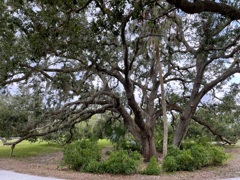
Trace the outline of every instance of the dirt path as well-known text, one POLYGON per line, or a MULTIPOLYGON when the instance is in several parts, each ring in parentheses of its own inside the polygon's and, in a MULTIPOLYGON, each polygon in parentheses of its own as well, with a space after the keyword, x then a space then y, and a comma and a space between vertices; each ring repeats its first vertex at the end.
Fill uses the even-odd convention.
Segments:
POLYGON ((18 160, 11 158, 4 159, 0 159, 0 169, 8 170, 12 170, 17 172, 52 177, 73 180, 108 180, 156 180, 190 180, 188 179, 197 180, 203 180, 201 179, 207 180, 229 178, 236 177, 240 177, 240 148, 232 148, 227 150, 231 155, 231 159, 224 165, 220 167, 211 167, 205 168, 201 170, 193 172, 180 172, 169 174, 164 173, 158 176, 130 175, 132 176, 118 175, 113 175, 103 174, 105 175, 82 173, 76 172, 66 169, 62 169, 58 167, 62 157, 62 153, 60 152, 43 156, 32 157, 26 159, 18 160))

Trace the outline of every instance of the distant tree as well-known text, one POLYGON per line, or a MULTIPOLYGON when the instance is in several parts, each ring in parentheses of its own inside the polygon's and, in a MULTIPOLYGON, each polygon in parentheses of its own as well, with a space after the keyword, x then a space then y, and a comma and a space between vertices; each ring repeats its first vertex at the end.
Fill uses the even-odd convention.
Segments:
POLYGON ((0 115, 0 137, 8 138, 15 137, 20 137, 28 134, 36 127, 41 123, 39 119, 42 114, 41 115, 42 110, 40 110, 41 108, 42 100, 31 94, 32 95, 27 95, 23 97, 22 95, 9 96, 5 96, 7 97, 1 95, 0 104, 0 110, 1 108, 0 115))

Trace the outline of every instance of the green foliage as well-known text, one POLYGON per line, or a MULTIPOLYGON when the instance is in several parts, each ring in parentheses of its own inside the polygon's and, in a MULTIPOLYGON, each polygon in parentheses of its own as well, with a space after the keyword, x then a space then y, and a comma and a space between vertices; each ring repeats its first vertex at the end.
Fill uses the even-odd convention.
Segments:
POLYGON ((179 170, 193 171, 195 168, 193 164, 194 163, 194 159, 191 154, 191 151, 189 150, 184 150, 182 151, 180 152, 182 153, 178 154, 178 157, 177 155, 176 160, 179 166, 179 170))
POLYGON ((94 115, 89 119, 88 120, 75 125, 71 130, 72 133, 70 135, 69 127, 67 127, 64 129, 60 130, 56 132, 43 137, 42 139, 43 139, 50 142, 56 142, 60 144, 64 144, 67 142, 71 142, 83 139, 94 139, 99 140, 99 146, 100 148, 106 146, 112 145, 110 141, 106 139, 102 139, 104 138, 104 132, 103 127, 105 123, 105 119, 101 115, 97 114, 99 115, 94 115))
POLYGON ((125 137, 123 137, 117 142, 115 147, 117 150, 122 149, 132 151, 136 151, 140 152, 140 144, 135 140, 134 139, 132 135, 130 134, 126 134, 125 137))
POLYGON ((148 163, 146 168, 143 172, 143 174, 150 175, 159 175, 161 173, 161 169, 158 163, 157 158, 153 156, 148 163))
POLYGON ((163 163, 162 168, 163 166, 163 169, 167 172, 171 172, 178 171, 179 169, 179 164, 177 162, 175 157, 173 156, 168 155, 168 156, 165 157, 163 163))
POLYGON ((68 167, 72 169, 79 170, 84 166, 85 166, 90 162, 95 160, 96 161, 102 160, 101 159, 101 153, 96 141, 82 140, 81 141, 77 141, 72 143, 65 146, 63 152, 64 157, 63 158, 63 165, 67 165, 68 167))
POLYGON ((100 161, 92 160, 84 166, 83 167, 82 171, 84 172, 93 173, 100 173, 98 174, 103 173, 105 172, 104 163, 105 162, 100 161))
MULTIPOLYGON (((108 159, 104 161, 101 161, 101 154, 100 149, 96 141, 84 140, 80 141, 77 141, 65 146, 63 152, 64 156, 63 160, 63 164, 74 170, 79 170, 84 172, 97 173, 102 173, 106 172, 107 173, 118 174, 122 173, 123 174, 131 174, 137 172, 140 162, 141 156, 138 152, 134 151, 135 152, 129 152, 126 150, 112 151, 110 154, 108 159)), ((107 143, 104 141, 105 145, 107 143)))
POLYGON ((172 145, 171 144, 168 148, 168 155, 175 156, 177 156, 180 152, 181 154, 181 150, 178 148, 172 145))
POLYGON ((205 147, 207 146, 211 146, 212 144, 210 143, 211 141, 212 140, 206 137, 201 137, 203 138, 193 139, 186 139, 182 144, 180 149, 189 149, 193 146, 197 145, 201 145, 205 147))
POLYGON ((140 164, 141 155, 137 152, 136 151, 128 153, 128 151, 124 150, 119 150, 117 151, 113 151, 110 155, 108 159, 104 162, 105 172, 115 174, 131 174, 137 172, 139 164, 140 164))
POLYGON ((224 151, 224 149, 220 147, 214 146, 208 143, 208 144, 199 144, 191 142, 187 142, 189 143, 186 143, 183 150, 180 150, 176 148, 171 147, 168 152, 168 155, 164 158, 163 165, 163 169, 166 171, 170 172, 184 170, 191 171, 202 168, 202 167, 212 165, 221 165, 227 160, 228 156, 224 151))
POLYGON ((109 120, 107 119, 111 119, 111 115, 107 114, 106 114, 103 116, 102 117, 104 121, 99 121, 96 125, 94 129, 94 131, 98 131, 101 130, 101 133, 102 131, 104 137, 105 137, 113 143, 116 150, 124 149, 125 150, 136 151, 140 151, 140 145, 133 136, 129 133, 128 133, 126 128, 124 125, 123 121, 121 121, 118 119, 114 121, 109 120), (99 128, 100 126, 101 128, 101 129, 99 128))
MULTIPOLYGON (((197 110, 196 115, 196 116, 201 117, 201 121, 206 124, 208 124, 215 133, 221 135, 232 142, 232 143, 236 143, 237 141, 240 137, 240 125, 238 121, 239 113, 239 108, 236 101, 236 94, 234 93, 239 93, 239 88, 236 88, 233 83, 231 87, 231 92, 227 93, 225 93, 222 99, 222 102, 217 104, 206 106, 208 107, 202 107, 197 110)), ((214 136, 207 128, 203 126, 199 126, 196 122, 192 122, 189 128, 188 135, 187 133, 187 138, 192 138, 190 139, 196 138, 203 137, 211 139, 213 141, 222 141, 218 136, 214 136)))
POLYGON ((93 137, 97 139, 103 139, 104 137, 103 132, 102 130, 105 123, 105 120, 103 116, 98 114, 97 115, 93 115, 88 121, 82 122, 80 124, 76 125, 76 131, 78 131, 78 138, 93 138, 93 137))
MULTIPOLYGON (((31 94, 31 95, 23 91, 28 91, 25 89, 21 89, 21 93, 20 91, 19 94, 12 96, 4 96, 0 95, 0 137, 3 137, 7 139, 10 137, 19 137, 24 135, 33 129, 36 128, 37 124, 41 121, 39 117, 42 115, 41 102, 41 97, 38 96, 38 94, 31 94)), ((31 140, 36 140, 38 139, 33 137, 31 140)))
POLYGON ((102 173, 121 174, 131 174, 137 172, 140 163, 141 155, 137 152, 128 152, 125 150, 118 150, 116 151, 112 151, 109 156, 107 160, 103 161, 99 161, 95 159, 91 160, 83 166, 81 170, 84 172, 95 173, 102 173))
POLYGON ((213 165, 221 165, 227 160, 229 156, 225 153, 223 148, 222 147, 212 146, 212 147, 208 149, 208 153, 210 154, 210 163, 208 164, 213 165))
POLYGON ((19 129, 24 129, 24 124, 27 124, 28 119, 28 115, 29 113, 23 108, 21 107, 25 105, 26 104, 22 104, 20 101, 19 97, 11 98, 12 97, 7 98, 0 96, 0 136, 8 138, 8 137, 20 135, 14 132, 13 130, 14 128, 19 129))
POLYGON ((196 169, 200 169, 200 168, 205 166, 208 165, 209 165, 210 161, 210 155, 208 150, 209 149, 201 145, 197 144, 196 144, 194 145, 190 148, 191 153, 191 157, 192 156, 194 160, 193 165, 196 169))

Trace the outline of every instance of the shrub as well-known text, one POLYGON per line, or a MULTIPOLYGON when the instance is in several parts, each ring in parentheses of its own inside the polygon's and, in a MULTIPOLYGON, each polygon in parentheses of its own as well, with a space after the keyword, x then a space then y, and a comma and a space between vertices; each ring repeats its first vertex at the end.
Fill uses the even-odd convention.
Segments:
POLYGON ((164 171, 168 172, 172 172, 177 171, 179 170, 179 166, 177 162, 175 157, 170 155, 169 155, 165 157, 163 163, 162 168, 163 166, 164 171))
POLYGON ((168 155, 164 158, 163 165, 163 169, 166 171, 171 172, 180 170, 184 170, 191 171, 195 169, 196 169, 194 165, 194 159, 191 154, 191 151, 189 150, 179 150, 179 152, 176 156, 176 154, 172 155, 168 155))
POLYGON ((84 166, 83 167, 82 171, 84 172, 93 173, 98 173, 100 174, 105 172, 104 169, 104 163, 101 161, 91 160, 89 163, 84 166))
POLYGON ((140 144, 136 141, 130 138, 127 139, 126 137, 126 139, 122 140, 121 144, 119 144, 119 150, 120 148, 125 150, 136 151, 140 152, 140 144))
POLYGON ((194 141, 186 140, 188 141, 184 141, 181 146, 180 149, 189 149, 196 144, 194 141))
POLYGON ((169 152, 167 156, 164 158, 163 165, 163 169, 170 172, 182 170, 193 171, 191 170, 199 169, 205 166, 210 165, 221 165, 228 157, 227 155, 222 148, 214 146, 208 143, 199 144, 193 143, 189 143, 185 144, 185 148, 189 148, 187 149, 179 150, 179 149, 172 147, 169 148, 169 152))
POLYGON ((195 139, 193 140, 189 139, 183 142, 181 146, 183 150, 184 149, 189 149, 193 146, 200 145, 204 147, 210 146, 212 145, 210 139, 209 139, 205 137, 200 137, 202 138, 195 139))
POLYGON ((149 163, 148 163, 146 168, 143 172, 143 174, 150 175, 159 175, 161 171, 161 170, 156 157, 154 156, 150 159, 149 163))
POLYGON ((212 146, 208 148, 208 151, 210 155, 210 160, 209 165, 221 165, 228 159, 228 155, 225 153, 223 148, 214 146, 212 146))
POLYGON ((64 157, 63 158, 63 165, 65 165, 72 169, 76 170, 80 170, 83 166, 86 166, 89 162, 94 161, 92 160, 99 161, 101 158, 101 152, 98 146, 96 141, 82 140, 81 141, 77 141, 65 146, 63 152, 64 157))
POLYGON ((191 171, 197 168, 194 167, 194 159, 191 154, 191 151, 189 150, 183 150, 183 152, 182 150, 180 154, 178 154, 178 157, 177 155, 176 160, 180 171, 181 170, 191 171))
POLYGON ((201 145, 196 144, 190 147, 191 154, 194 160, 193 165, 195 169, 200 169, 200 168, 205 166, 209 164, 210 162, 210 155, 208 151, 208 148, 201 145))
POLYGON ((131 174, 137 172, 139 164, 140 164, 141 155, 137 152, 132 152, 128 153, 128 151, 124 150, 119 150, 117 151, 113 151, 110 155, 108 159, 104 162, 105 172, 115 174, 123 173, 124 174, 131 174))
POLYGON ((181 154, 181 150, 178 148, 172 145, 171 144, 168 148, 168 156, 177 156, 180 152, 181 154))

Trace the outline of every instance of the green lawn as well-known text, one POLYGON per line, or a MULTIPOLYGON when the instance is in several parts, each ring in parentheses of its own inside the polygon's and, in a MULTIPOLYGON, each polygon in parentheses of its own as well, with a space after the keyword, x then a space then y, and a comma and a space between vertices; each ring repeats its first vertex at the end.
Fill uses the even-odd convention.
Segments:
POLYGON ((113 146, 111 142, 109 140, 105 139, 102 139, 98 140, 98 146, 102 149, 108 147, 112 147, 113 146))
MULTIPOLYGON (((13 153, 13 158, 22 158, 34 156, 42 154, 46 154, 55 152, 63 149, 62 148, 60 145, 54 144, 50 144, 46 142, 38 142, 32 143, 28 141, 24 141, 20 143, 16 145, 16 146, 13 153)), ((6 158, 10 157, 11 147, 12 146, 3 146, 1 143, 0 145, 0 158, 6 158)), ((112 145, 112 144, 109 140, 103 139, 102 139, 98 141, 98 144, 101 149, 104 148, 113 146, 112 145)))
MULTIPOLYGON (((39 142, 31 143, 28 141, 24 141, 16 145, 13 154, 14 158, 22 158, 39 155, 40 154, 46 154, 55 152, 61 150, 62 148, 61 146, 54 144, 50 144, 46 142, 39 142)), ((0 158, 5 158, 10 157, 11 147, 12 146, 6 146, 0 145, 0 158)))

